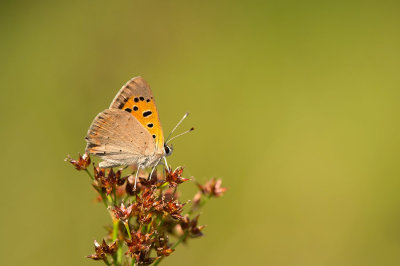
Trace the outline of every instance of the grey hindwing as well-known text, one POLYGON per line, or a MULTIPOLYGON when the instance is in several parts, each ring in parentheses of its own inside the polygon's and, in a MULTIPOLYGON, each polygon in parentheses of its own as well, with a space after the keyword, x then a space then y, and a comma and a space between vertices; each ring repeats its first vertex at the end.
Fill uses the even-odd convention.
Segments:
POLYGON ((155 148, 155 143, 150 133, 130 114, 124 111, 117 109, 106 109, 97 116, 94 120, 88 131, 86 138, 87 143, 86 152, 96 155, 105 160, 120 161, 126 161, 126 159, 137 157, 145 157, 154 154, 155 148))

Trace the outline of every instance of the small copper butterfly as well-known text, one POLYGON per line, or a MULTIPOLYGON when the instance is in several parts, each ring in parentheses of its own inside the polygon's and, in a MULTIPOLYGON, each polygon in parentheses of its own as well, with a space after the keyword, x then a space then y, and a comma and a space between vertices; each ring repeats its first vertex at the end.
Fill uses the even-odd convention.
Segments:
MULTIPOLYGON (((163 158, 172 154, 172 147, 165 142, 162 127, 159 118, 154 98, 150 87, 142 77, 135 77, 128 81, 119 91, 112 102, 109 108, 100 113, 96 116, 89 129, 86 138, 87 143, 86 152, 97 156, 104 160, 98 165, 102 168, 131 165, 136 164, 138 168, 137 174, 140 168, 156 167, 163 158)), ((185 115, 173 130, 170 135, 185 118, 187 114, 185 115)), ((187 131, 188 132, 194 129, 193 128, 187 131)), ((168 166, 165 159, 166 167, 168 166)))

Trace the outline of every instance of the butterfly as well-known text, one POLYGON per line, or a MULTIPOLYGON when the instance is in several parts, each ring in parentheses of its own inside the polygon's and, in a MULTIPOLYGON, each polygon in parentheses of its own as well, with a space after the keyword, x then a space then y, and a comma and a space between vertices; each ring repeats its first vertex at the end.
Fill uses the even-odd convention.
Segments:
MULTIPOLYGON (((173 152, 172 146, 168 145, 164 138, 163 132, 153 94, 147 82, 141 77, 135 77, 128 81, 119 91, 112 102, 109 108, 103 111, 96 116, 91 125, 85 138, 87 143, 86 152, 97 156, 103 160, 99 163, 99 167, 104 168, 132 165, 137 165, 137 174, 141 168, 155 168, 159 163, 173 152)), ((187 114, 185 115, 170 133, 169 137, 180 123, 186 118, 187 114)), ((165 161, 166 167, 168 168, 166 160, 165 161)), ((137 175, 134 183, 136 184, 137 175)), ((192 128, 186 132, 193 130, 192 128)))

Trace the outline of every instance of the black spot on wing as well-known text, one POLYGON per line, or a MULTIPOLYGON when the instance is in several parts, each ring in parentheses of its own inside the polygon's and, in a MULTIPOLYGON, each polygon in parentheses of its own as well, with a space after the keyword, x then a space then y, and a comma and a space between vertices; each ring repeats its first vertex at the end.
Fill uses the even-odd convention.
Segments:
POLYGON ((146 111, 144 112, 143 113, 143 117, 147 117, 151 115, 152 113, 152 111, 146 111))

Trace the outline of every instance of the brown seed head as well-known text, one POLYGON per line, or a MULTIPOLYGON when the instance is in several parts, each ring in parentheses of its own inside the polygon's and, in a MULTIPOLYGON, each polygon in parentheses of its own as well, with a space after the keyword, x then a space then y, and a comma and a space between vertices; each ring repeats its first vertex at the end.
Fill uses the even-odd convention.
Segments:
POLYGON ((166 181, 169 182, 169 186, 172 187, 176 187, 177 185, 189 180, 191 179, 185 178, 184 178, 181 176, 183 171, 183 167, 179 167, 173 171, 173 172, 167 169, 166 170, 166 181))
POLYGON ((178 200, 171 200, 164 203, 163 208, 164 216, 166 216, 168 215, 175 219, 179 220, 183 218, 181 215, 181 213, 185 204, 180 203, 178 200))
POLYGON ((126 254, 130 254, 133 257, 135 257, 136 263, 148 265, 147 263, 151 261, 151 263, 157 258, 149 258, 150 252, 151 247, 154 241, 152 237, 153 233, 149 233, 145 234, 138 231, 136 232, 131 232, 131 239, 126 239, 125 241, 128 247, 128 252, 127 250, 126 254))
POLYGON ((203 194, 212 197, 219 197, 223 195, 226 192, 227 188, 225 187, 221 187, 222 181, 223 180, 219 179, 211 178, 205 185, 197 184, 197 185, 202 193, 203 194))
POLYGON ((95 186, 99 188, 108 195, 110 195, 115 187, 118 185, 123 185, 124 181, 125 183, 125 178, 121 178, 121 170, 114 172, 112 168, 108 171, 108 174, 106 174, 106 170, 103 168, 95 167, 94 165, 94 172, 95 186))
POLYGON ((188 215, 185 215, 181 221, 180 222, 181 230, 189 232, 189 234, 192 238, 199 237, 203 235, 202 230, 206 226, 197 226, 199 215, 198 215, 194 218, 191 221, 188 215))
POLYGON ((168 256, 175 250, 171 248, 170 247, 170 243, 169 245, 168 237, 163 235, 164 236, 158 236, 155 241, 155 248, 158 256, 168 256))
POLYGON ((136 203, 129 204, 128 207, 125 207, 125 206, 122 202, 120 206, 121 207, 115 206, 111 209, 114 214, 115 217, 125 223, 127 222, 132 215, 136 215, 138 214, 137 205, 136 203))
POLYGON ((106 259, 106 255, 112 255, 116 252, 118 248, 117 243, 116 241, 107 246, 107 244, 103 238, 102 244, 100 245, 95 239, 94 241, 95 249, 95 253, 91 255, 87 256, 87 258, 90 258, 96 260, 102 260, 106 259))
POLYGON ((69 156, 67 156, 67 158, 63 161, 67 161, 71 163, 76 169, 80 171, 80 170, 84 170, 90 165, 91 161, 90 157, 88 153, 85 153, 82 157, 79 153, 79 157, 78 160, 73 159, 69 156))

